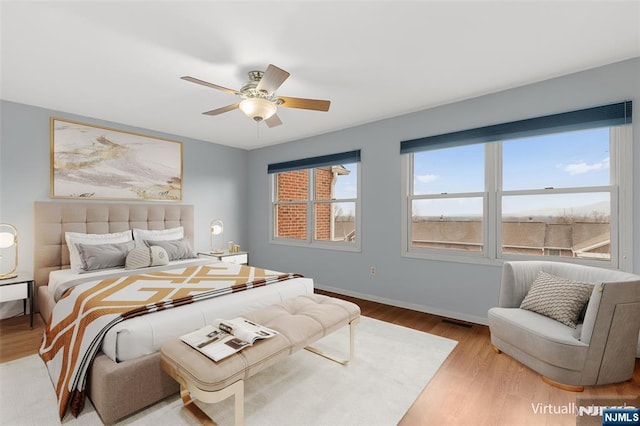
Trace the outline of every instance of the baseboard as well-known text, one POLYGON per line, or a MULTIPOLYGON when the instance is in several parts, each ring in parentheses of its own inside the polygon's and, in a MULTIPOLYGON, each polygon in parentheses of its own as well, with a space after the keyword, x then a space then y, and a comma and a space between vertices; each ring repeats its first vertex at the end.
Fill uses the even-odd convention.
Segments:
POLYGON ((355 292, 316 283, 314 283, 315 288, 326 291, 347 296, 388 305, 417 311, 440 316, 483 325, 488 325, 488 318, 474 316, 442 309, 430 306, 416 304, 385 298, 363 293, 355 292))

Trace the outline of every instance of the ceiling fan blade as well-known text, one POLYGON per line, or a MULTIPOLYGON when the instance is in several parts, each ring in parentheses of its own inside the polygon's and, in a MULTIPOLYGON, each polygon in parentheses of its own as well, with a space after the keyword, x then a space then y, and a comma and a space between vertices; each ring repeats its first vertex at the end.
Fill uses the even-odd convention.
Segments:
POLYGON ((257 86, 256 85, 256 90, 261 92, 265 92, 270 94, 276 91, 281 85, 290 75, 290 73, 279 68, 271 64, 269 65, 257 86))
POLYGON ((325 112, 329 110, 330 105, 330 101, 326 100, 307 99, 303 98, 283 97, 277 97, 281 102, 279 106, 290 108, 306 109, 310 110, 323 111, 325 112))
POLYGON ((236 103, 231 105, 230 105, 212 110, 211 111, 203 112, 204 115, 208 115, 213 116, 221 114, 238 108, 240 103, 236 103))
POLYGON ((276 113, 269 118, 265 120, 264 121, 266 125, 270 128, 278 126, 282 124, 282 122, 276 113))
POLYGON ((192 77, 188 76, 184 76, 180 79, 208 87, 226 92, 237 95, 240 93, 235 90, 231 89, 211 83, 192 77))

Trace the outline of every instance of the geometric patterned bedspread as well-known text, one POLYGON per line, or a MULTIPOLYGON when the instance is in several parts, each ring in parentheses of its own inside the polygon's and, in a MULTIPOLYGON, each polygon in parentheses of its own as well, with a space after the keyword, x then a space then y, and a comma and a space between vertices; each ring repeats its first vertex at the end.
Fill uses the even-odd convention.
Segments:
POLYGON ((223 263, 212 263, 205 265, 183 267, 164 271, 143 273, 135 272, 131 275, 92 280, 69 289, 55 306, 51 318, 47 324, 39 352, 46 365, 57 395, 60 419, 64 418, 68 405, 76 417, 84 407, 86 378, 91 363, 98 352, 106 332, 116 324, 127 319, 236 292, 264 286, 301 276, 297 274, 267 275, 264 269, 247 266, 230 265, 223 263))

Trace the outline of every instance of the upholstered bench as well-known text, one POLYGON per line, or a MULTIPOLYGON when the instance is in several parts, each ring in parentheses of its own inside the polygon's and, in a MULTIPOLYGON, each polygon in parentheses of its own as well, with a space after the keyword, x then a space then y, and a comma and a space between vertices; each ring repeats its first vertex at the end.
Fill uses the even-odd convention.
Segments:
POLYGON ((163 369, 180 384, 181 396, 186 407, 204 423, 210 420, 193 402, 192 397, 206 403, 213 403, 221 401, 231 396, 235 396, 235 425, 242 425, 244 416, 244 380, 291 354, 303 348, 345 365, 352 359, 354 347, 354 328, 360 318, 360 308, 354 303, 321 295, 313 294, 286 300, 280 303, 241 316, 279 332, 276 336, 259 342, 219 362, 215 362, 178 339, 172 339, 161 346, 161 364, 163 369), (350 325, 350 338, 349 359, 342 360, 308 346, 321 338, 346 325, 350 325))

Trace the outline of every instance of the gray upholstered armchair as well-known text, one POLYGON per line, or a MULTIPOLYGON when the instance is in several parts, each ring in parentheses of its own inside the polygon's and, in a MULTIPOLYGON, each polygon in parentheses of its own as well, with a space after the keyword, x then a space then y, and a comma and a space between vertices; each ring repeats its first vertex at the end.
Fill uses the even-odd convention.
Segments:
POLYGON ((581 391, 585 385, 595 385, 622 382, 632 378, 636 356, 640 356, 640 346, 638 342, 640 327, 640 276, 613 270, 549 261, 504 262, 498 307, 490 309, 488 315, 492 343, 496 352, 504 352, 542 375, 547 383, 573 391, 581 391), (541 314, 520 308, 522 302, 540 271, 570 280, 594 284, 583 318, 574 328, 541 314))

